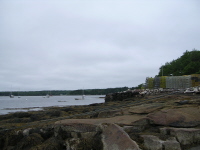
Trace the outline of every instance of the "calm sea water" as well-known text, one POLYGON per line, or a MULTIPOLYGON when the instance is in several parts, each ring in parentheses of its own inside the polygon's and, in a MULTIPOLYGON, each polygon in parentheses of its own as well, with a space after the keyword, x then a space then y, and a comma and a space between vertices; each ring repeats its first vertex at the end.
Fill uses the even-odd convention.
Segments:
POLYGON ((88 96, 86 95, 84 99, 85 100, 75 100, 75 98, 77 98, 81 99, 83 97, 79 96, 51 96, 48 98, 40 96, 21 96, 19 99, 16 95, 14 98, 6 97, 0 97, 0 115, 5 114, 12 113, 10 112, 25 111, 31 111, 36 110, 34 111, 40 110, 44 107, 57 106, 61 107, 65 106, 78 105, 88 105, 94 103, 103 103, 105 102, 104 98, 99 98, 101 97, 105 97, 101 95, 94 95, 88 96))

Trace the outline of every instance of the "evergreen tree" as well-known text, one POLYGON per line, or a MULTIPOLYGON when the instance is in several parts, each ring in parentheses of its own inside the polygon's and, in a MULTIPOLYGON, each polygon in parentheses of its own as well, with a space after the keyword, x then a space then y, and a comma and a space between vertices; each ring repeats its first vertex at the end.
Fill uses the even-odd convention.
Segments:
POLYGON ((172 62, 167 62, 159 68, 159 71, 158 76, 171 76, 169 75, 178 76, 185 75, 196 74, 200 74, 200 52, 199 50, 193 49, 192 51, 188 51, 186 50, 181 57, 175 60, 170 61, 172 62))

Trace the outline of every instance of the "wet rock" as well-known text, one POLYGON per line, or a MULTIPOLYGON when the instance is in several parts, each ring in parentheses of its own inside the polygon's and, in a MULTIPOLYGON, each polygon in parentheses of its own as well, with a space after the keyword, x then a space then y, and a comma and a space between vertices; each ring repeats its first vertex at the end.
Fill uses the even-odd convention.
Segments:
POLYGON ((18 132, 14 131, 5 131, 3 134, 1 131, 0 136, 1 134, 0 139, 0 149, 5 149, 5 147, 11 147, 16 146, 19 141, 23 138, 23 135, 21 131, 18 132))
POLYGON ((59 110, 51 110, 50 112, 50 110, 46 112, 47 115, 51 117, 59 117, 61 115, 61 111, 59 110))
POLYGON ((31 117, 30 116, 32 115, 28 112, 17 112, 13 113, 13 116, 19 118, 31 117))
POLYGON ((103 149, 106 150, 123 150, 121 149, 128 150, 140 150, 140 149, 136 142, 130 139, 129 135, 124 131, 123 130, 122 128, 115 124, 111 124, 107 126, 104 126, 103 128, 102 139, 103 145, 103 149))
POLYGON ((15 148, 16 150, 29 149, 34 146, 41 144, 44 140, 43 139, 39 134, 35 133, 32 134, 28 136, 25 136, 17 145, 15 148))
POLYGON ((50 138, 43 143, 39 145, 35 146, 34 146, 29 150, 60 150, 61 148, 61 150, 65 149, 65 145, 64 147, 63 145, 59 140, 54 137, 52 137, 50 138))
POLYGON ((191 107, 187 108, 186 106, 186 108, 168 109, 162 110, 154 113, 150 113, 148 116, 148 118, 154 123, 152 124, 160 125, 176 127, 194 127, 200 125, 200 109, 197 108, 199 107, 191 107))
POLYGON ((134 96, 139 95, 139 92, 135 91, 123 91, 125 92, 121 92, 115 93, 107 94, 105 98, 105 102, 114 101, 122 101, 126 99, 136 97, 134 96))
POLYGON ((29 130, 29 134, 37 133, 41 135, 43 139, 44 138, 45 140, 53 136, 54 134, 54 129, 51 127, 48 127, 44 128, 34 128, 29 130))

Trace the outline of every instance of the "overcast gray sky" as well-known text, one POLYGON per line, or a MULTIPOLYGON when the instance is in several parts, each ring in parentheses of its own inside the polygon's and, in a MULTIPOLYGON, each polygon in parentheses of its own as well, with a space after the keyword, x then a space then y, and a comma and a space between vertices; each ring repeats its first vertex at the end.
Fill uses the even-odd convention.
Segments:
POLYGON ((153 77, 158 74, 159 67, 164 64, 180 57, 186 50, 190 51, 195 48, 200 50, 200 0, 98 0, 0 0, 0 91, 19 90, 70 90, 81 89, 122 87, 126 86, 133 87, 145 82, 145 77, 153 77))

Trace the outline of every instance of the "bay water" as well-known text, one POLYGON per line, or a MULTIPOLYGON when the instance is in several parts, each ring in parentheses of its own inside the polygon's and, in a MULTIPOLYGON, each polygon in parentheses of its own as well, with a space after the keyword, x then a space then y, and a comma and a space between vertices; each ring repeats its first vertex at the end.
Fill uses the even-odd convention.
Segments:
POLYGON ((7 114, 12 112, 25 111, 33 111, 42 110, 44 106, 45 107, 49 107, 56 106, 60 107, 76 105, 87 105, 95 103, 104 103, 105 101, 102 95, 86 95, 83 100, 81 95, 77 95, 75 96, 50 96, 49 98, 41 96, 21 96, 19 99, 16 95, 14 98, 11 98, 7 96, 1 96, 0 99, 0 115, 7 114), (75 100, 75 99, 79 99, 80 100, 75 100))

